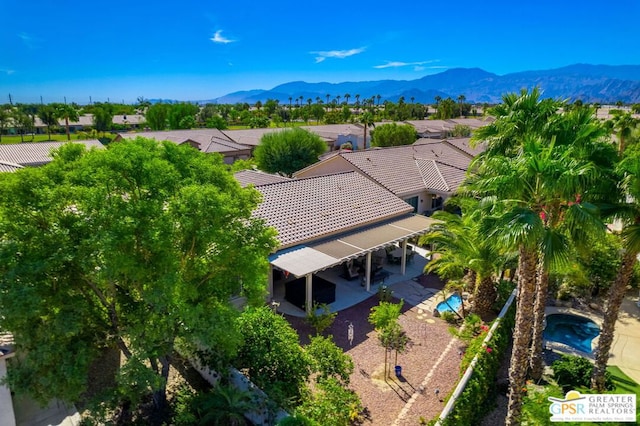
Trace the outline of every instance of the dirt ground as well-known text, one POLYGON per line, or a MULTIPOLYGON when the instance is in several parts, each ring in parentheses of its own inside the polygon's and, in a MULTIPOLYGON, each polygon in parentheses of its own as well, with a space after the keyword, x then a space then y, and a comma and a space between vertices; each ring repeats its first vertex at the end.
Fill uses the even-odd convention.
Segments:
MULTIPOLYGON (((433 317, 432 313, 424 311, 405 302, 400 322, 411 341, 408 352, 398 355, 398 363, 402 368, 401 378, 395 378, 394 370, 395 360, 390 356, 388 378, 384 378, 384 351, 380 346, 375 332, 368 321, 370 309, 379 303, 376 295, 350 308, 339 312, 331 328, 325 334, 334 335, 334 342, 353 358, 355 368, 351 378, 351 386, 360 397, 365 408, 366 418, 364 424, 379 425, 418 425, 422 419, 428 421, 439 414, 444 406, 443 398, 452 391, 458 380, 462 343, 452 337, 448 330, 449 325, 441 319, 433 317), (351 322, 355 328, 351 345, 348 339, 348 326, 351 322)), ((302 318, 286 317, 299 333, 301 342, 305 345, 313 331, 302 318)), ((442 283, 433 276, 421 276, 418 281, 423 287, 442 288, 442 283)))

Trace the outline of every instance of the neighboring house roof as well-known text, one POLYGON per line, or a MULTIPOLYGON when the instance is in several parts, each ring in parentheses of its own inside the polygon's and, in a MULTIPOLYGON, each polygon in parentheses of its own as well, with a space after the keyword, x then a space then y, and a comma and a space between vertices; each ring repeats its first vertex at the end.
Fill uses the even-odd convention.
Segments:
POLYGON ((7 144, 0 145, 0 160, 17 164, 24 166, 38 166, 46 164, 52 161, 51 151, 59 148, 67 143, 82 144, 88 149, 94 148, 99 149, 105 149, 104 145, 97 140, 86 140, 82 141, 76 140, 66 142, 39 142, 29 143, 7 144))
POLYGON ((321 170, 325 163, 346 160, 362 173, 397 195, 402 196, 427 190, 450 193, 454 192, 466 176, 466 171, 472 159, 470 155, 466 154, 446 143, 440 141, 426 144, 371 149, 351 152, 341 151, 337 155, 310 166, 294 174, 294 176, 305 176, 310 172, 317 175, 314 169, 321 170))
POLYGON ((140 137, 154 139, 160 141, 170 141, 180 145, 186 143, 203 152, 208 153, 214 152, 223 153, 251 150, 249 146, 236 143, 218 129, 197 129, 193 130, 152 131, 147 132, 127 133, 120 133, 119 137, 125 139, 133 139, 140 137))
POLYGON ((273 226, 278 232, 278 238, 281 248, 287 247, 355 229, 359 227, 372 224, 412 212, 413 208, 387 190, 356 172, 347 172, 338 174, 299 179, 258 186, 255 187, 263 196, 263 201, 254 212, 254 216, 264 219, 268 225, 273 226))
POLYGON ((137 125, 145 122, 145 116, 141 114, 128 114, 124 115, 114 115, 111 121, 115 124, 119 124, 123 125, 126 124, 133 125, 137 125))
POLYGON ((23 168, 24 167, 18 164, 6 161, 0 160, 0 173, 5 172, 14 172, 21 168, 23 168))
POLYGON ((287 177, 255 170, 243 170, 238 172, 234 173, 234 176, 243 187, 250 185, 257 186, 274 183, 287 181, 292 180, 287 177))
POLYGON ((482 153, 486 148, 486 144, 482 142, 483 143, 478 143, 475 147, 471 147, 470 138, 454 138, 442 140, 438 140, 426 138, 422 138, 413 143, 417 145, 440 143, 444 143, 449 145, 472 157, 474 157, 482 153))
POLYGON ((270 128, 261 128, 259 129, 252 129, 230 130, 224 130, 223 133, 229 138, 237 143, 254 147, 260 144, 261 139, 264 134, 271 133, 279 131, 284 129, 270 128))
POLYGON ((353 135, 358 136, 363 135, 364 131, 363 126, 356 124, 335 124, 333 125, 311 126, 303 126, 303 128, 318 135, 326 141, 336 141, 341 136, 346 136, 353 135))

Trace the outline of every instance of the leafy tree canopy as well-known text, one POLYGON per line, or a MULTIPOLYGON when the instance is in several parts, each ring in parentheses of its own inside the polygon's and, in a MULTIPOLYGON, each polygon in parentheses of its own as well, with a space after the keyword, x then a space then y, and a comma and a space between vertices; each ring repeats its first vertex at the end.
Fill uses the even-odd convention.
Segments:
POLYGON ((372 132, 372 146, 383 147, 406 145, 411 144, 417 140, 417 136, 415 128, 413 126, 406 124, 399 125, 396 123, 388 123, 377 126, 372 132))
POLYGON ((267 270, 267 256, 275 244, 274 233, 250 216, 260 197, 255 190, 241 188, 219 156, 203 154, 192 148, 138 138, 134 141, 114 143, 106 150, 85 151, 82 145, 68 144, 56 152, 50 165, 0 175, 0 321, 0 329, 13 331, 17 349, 23 355, 9 373, 9 386, 18 393, 29 393, 43 403, 54 397, 74 402, 87 387, 87 369, 104 347, 119 347, 125 358, 117 373, 114 395, 134 403, 152 391, 156 408, 163 409, 170 357, 177 342, 191 349, 197 344, 211 347, 218 358, 229 359, 242 341, 233 324, 238 312, 229 301, 233 295, 243 294, 251 304, 262 304, 267 270))
POLYGON ((327 150, 326 143, 318 136, 301 128, 295 128, 276 132, 268 133, 263 136, 260 143, 254 153, 255 158, 259 168, 264 171, 271 173, 281 173, 289 176, 293 173, 318 161, 318 157, 327 150))

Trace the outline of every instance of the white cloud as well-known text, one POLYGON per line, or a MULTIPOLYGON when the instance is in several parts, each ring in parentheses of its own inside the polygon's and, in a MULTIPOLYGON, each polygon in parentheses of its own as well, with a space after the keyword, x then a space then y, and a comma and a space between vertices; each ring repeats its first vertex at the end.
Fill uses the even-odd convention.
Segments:
POLYGON ((0 68, 0 73, 7 74, 5 75, 10 75, 15 73, 15 70, 4 68, 0 68))
POLYGON ((210 40, 216 43, 226 44, 231 43, 237 41, 222 36, 222 30, 217 30, 214 35, 210 40))
MULTIPOLYGON (((388 61, 384 64, 374 66, 374 68, 379 69, 399 67, 414 66, 416 70, 422 70, 426 68, 423 65, 440 61, 436 59, 434 60, 422 61, 412 62, 388 61)), ((428 67, 431 68, 436 68, 434 67, 428 67)))
POLYGON ((41 43, 41 39, 24 32, 18 34, 18 36, 22 41, 28 48, 33 49, 39 48, 41 43))
POLYGON ((313 51, 309 53, 317 55, 315 59, 317 64, 323 61, 328 58, 335 58, 342 59, 364 52, 366 49, 363 47, 359 48, 346 50, 319 51, 313 51))

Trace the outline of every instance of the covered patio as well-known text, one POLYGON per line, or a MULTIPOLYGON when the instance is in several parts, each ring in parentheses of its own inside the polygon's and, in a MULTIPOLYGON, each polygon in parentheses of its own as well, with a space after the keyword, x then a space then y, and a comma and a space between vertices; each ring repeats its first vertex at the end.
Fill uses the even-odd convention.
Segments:
POLYGON ((269 276, 269 292, 273 302, 280 311, 293 315, 303 316, 310 312, 314 302, 327 303, 334 312, 351 306, 376 293, 381 285, 390 285, 420 275, 427 261, 424 251, 418 252, 407 242, 412 238, 426 233, 435 220, 421 215, 407 215, 396 219, 304 245, 299 245, 278 251, 270 257, 271 269, 269 276), (357 264, 357 273, 352 272, 357 264))

